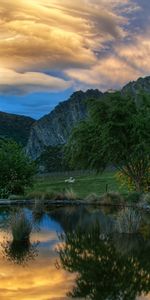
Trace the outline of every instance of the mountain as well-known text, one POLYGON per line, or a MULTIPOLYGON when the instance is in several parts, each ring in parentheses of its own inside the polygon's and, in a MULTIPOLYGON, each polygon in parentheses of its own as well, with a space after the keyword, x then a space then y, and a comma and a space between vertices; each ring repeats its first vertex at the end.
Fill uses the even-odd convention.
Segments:
MULTIPOLYGON (((64 145, 67 141, 69 136, 72 129, 79 121, 84 119, 87 115, 86 99, 97 99, 102 98, 104 94, 98 90, 87 90, 86 92, 80 91, 76 92, 66 101, 62 102, 50 113, 34 123, 31 130, 30 135, 27 146, 27 153, 33 160, 39 157, 46 147, 51 146, 64 145)), ((135 98, 136 102, 139 94, 143 92, 149 94, 150 94, 150 75, 149 77, 141 78, 135 81, 130 82, 121 89, 121 93, 131 95, 135 98)), ((110 90, 106 92, 111 93, 116 91, 110 90)))
POLYGON ((27 139, 28 141, 30 131, 32 126, 35 121, 35 120, 29 117, 16 115, 2 112, 0 112, 0 137, 3 138, 10 138, 20 143, 24 146, 27 144, 27 139))
POLYGON ((87 108, 86 99, 98 99, 104 95, 98 90, 87 90, 86 92, 80 91, 73 93, 69 100, 60 103, 56 106, 54 110, 47 115, 43 117, 33 124, 27 146, 27 153, 33 160, 40 156, 44 149, 49 146, 55 146, 65 144, 67 141, 71 131, 75 124, 87 116, 87 108))
MULTIPOLYGON (((80 91, 73 93, 71 97, 67 100, 58 104, 53 111, 43 117, 37 121, 31 118, 23 116, 19 116, 0 112, 0 137, 12 138, 26 146, 26 152, 32 159, 36 159, 41 156, 44 150, 50 147, 50 152, 52 152, 52 148, 66 143, 73 127, 82 119, 86 118, 87 114, 87 99, 97 99, 102 98, 104 94, 98 90, 91 90, 93 89, 85 91, 87 92, 80 91)), ((131 95, 135 98, 136 102, 138 99, 138 95, 143 92, 150 95, 150 75, 149 77, 141 78, 135 81, 130 82, 122 88, 121 93, 131 95)), ((108 93, 113 93, 113 90, 108 90, 108 93)))
POLYGON ((122 88, 121 92, 124 94, 127 94, 132 95, 136 100, 139 94, 145 92, 143 93, 150 94, 150 76, 148 76, 144 78, 139 78, 135 81, 130 82, 122 88))

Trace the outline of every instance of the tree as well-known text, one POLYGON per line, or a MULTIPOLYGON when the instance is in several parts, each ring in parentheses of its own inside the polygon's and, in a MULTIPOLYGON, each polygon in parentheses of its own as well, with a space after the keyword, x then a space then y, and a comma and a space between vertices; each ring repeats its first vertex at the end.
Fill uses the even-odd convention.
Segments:
POLYGON ((79 124, 73 131, 65 150, 66 156, 72 166, 96 169, 98 171, 103 170, 108 165, 113 165, 126 176, 130 178, 134 187, 138 191, 143 191, 145 188, 150 186, 150 124, 150 101, 145 95, 141 96, 140 102, 136 103, 134 99, 130 97, 121 95, 118 91, 117 93, 107 95, 102 99, 92 102, 90 100, 90 114, 89 118, 79 124))
POLYGON ((46 147, 42 154, 41 155, 37 160, 38 165, 42 165, 46 171, 47 172, 54 172, 63 171, 67 169, 68 171, 69 167, 68 166, 64 164, 63 155, 63 145, 58 145, 56 146, 50 146, 46 147))
POLYGON ((1 141, 0 146, 0 196, 2 197, 7 196, 12 193, 18 194, 23 193, 26 186, 30 186, 32 184, 33 176, 35 173, 35 166, 33 162, 29 161, 29 160, 24 153, 22 147, 15 142, 11 140, 6 140, 8 141, 1 141))

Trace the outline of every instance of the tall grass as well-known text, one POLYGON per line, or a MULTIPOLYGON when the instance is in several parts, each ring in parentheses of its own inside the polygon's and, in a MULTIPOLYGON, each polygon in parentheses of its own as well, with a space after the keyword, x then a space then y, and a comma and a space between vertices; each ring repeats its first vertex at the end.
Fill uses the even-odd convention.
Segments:
POLYGON ((116 230, 120 233, 125 233, 130 234, 137 233, 141 224, 141 216, 139 212, 134 210, 130 208, 125 208, 125 209, 121 211, 118 217, 116 225, 116 230))
POLYGON ((32 225, 31 221, 28 220, 23 211, 18 211, 20 212, 15 213, 11 219, 10 224, 13 240, 13 241, 17 242, 21 241, 25 241, 29 240, 30 234, 32 230, 32 225))
POLYGON ((124 199, 120 193, 116 192, 115 192, 111 191, 113 192, 108 192, 102 195, 100 198, 102 204, 113 205, 123 205, 124 203, 124 199))
POLYGON ((77 198, 77 195, 71 187, 70 189, 66 189, 65 193, 64 194, 65 198, 68 200, 77 200, 78 196, 77 198))

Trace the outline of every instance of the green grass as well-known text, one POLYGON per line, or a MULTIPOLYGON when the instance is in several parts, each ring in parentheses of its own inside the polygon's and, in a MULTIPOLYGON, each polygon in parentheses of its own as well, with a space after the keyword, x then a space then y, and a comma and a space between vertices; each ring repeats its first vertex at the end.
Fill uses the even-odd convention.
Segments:
POLYGON ((118 181, 116 180, 114 171, 107 171, 102 174, 94 175, 96 174, 88 175, 75 176, 71 176, 75 178, 75 183, 71 184, 67 183, 65 183, 65 179, 69 178, 66 176, 59 175, 54 177, 50 176, 45 177, 45 176, 36 178, 34 186, 26 191, 26 194, 42 192, 46 193, 55 192, 62 192, 66 190, 67 189, 72 189, 78 196, 80 199, 87 197, 89 194, 94 193, 101 195, 105 193, 106 191, 106 184, 108 187, 108 192, 113 191, 119 192, 123 194, 127 193, 127 189, 124 188, 126 187, 121 187, 118 181))

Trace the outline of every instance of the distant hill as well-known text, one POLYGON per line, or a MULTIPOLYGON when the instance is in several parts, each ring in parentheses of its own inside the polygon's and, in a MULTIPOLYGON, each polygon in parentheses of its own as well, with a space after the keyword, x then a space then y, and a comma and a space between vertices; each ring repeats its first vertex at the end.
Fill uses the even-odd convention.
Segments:
POLYGON ((27 140, 28 140, 31 127, 35 121, 35 120, 29 117, 17 115, 1 112, 0 113, 0 137, 3 138, 10 138, 20 143, 24 146, 27 144, 27 140))

